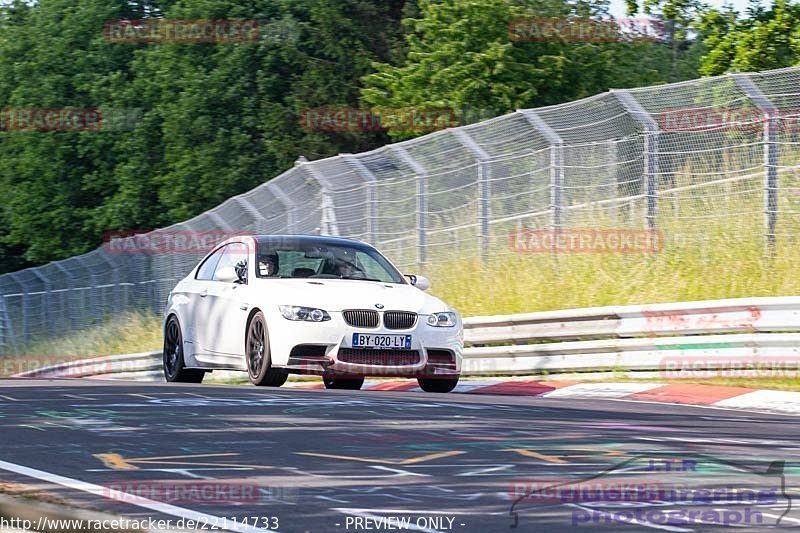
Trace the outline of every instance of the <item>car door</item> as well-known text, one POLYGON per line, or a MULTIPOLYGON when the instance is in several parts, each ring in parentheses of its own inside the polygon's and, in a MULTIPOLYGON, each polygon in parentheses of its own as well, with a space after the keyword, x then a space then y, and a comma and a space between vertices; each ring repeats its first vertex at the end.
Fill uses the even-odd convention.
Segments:
POLYGON ((195 357, 200 351, 198 332, 204 327, 202 306, 203 300, 202 294, 206 293, 211 282, 217 265, 222 255, 222 248, 207 256, 201 263, 192 279, 187 279, 182 282, 184 289, 179 297, 184 298, 183 312, 180 318, 182 322, 185 345, 185 354, 188 364, 192 366, 196 364, 195 357))
POLYGON ((244 368, 243 352, 244 348, 244 332, 247 313, 246 295, 248 286, 247 272, 248 268, 248 252, 247 245, 243 243, 231 243, 226 246, 216 267, 214 276, 204 296, 201 294, 201 306, 204 322, 204 326, 200 334, 203 356, 206 362, 215 366, 230 368, 244 368), (237 268, 245 274, 239 281, 232 283, 219 280, 217 275, 221 269, 228 267, 237 268))

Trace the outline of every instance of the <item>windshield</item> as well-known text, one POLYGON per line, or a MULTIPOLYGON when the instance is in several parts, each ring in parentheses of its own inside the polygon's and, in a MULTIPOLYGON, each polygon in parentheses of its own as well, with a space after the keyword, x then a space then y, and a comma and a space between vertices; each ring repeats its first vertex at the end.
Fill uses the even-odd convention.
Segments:
POLYGON ((310 239, 277 238, 258 241, 256 264, 256 275, 261 278, 301 278, 324 279, 344 279, 374 281, 393 283, 407 283, 402 275, 379 253, 371 247, 354 243, 335 243, 310 239))

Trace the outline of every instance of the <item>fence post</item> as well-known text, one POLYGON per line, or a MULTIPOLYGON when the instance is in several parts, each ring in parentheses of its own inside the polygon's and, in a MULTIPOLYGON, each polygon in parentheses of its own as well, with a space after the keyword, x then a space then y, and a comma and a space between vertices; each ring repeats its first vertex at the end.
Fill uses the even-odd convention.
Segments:
POLYGON ((764 113, 763 141, 764 147, 763 157, 764 177, 763 221, 766 253, 771 254, 774 250, 776 237, 775 233, 778 213, 778 114, 778 110, 771 101, 752 80, 749 74, 730 74, 737 85, 760 111, 764 113))
POLYGON ((564 144, 560 135, 532 110, 527 109, 517 111, 523 115, 531 126, 546 139, 550 146, 550 198, 551 220, 551 229, 558 231, 563 227, 563 199, 564 177, 564 144))
MULTIPOLYGON (((121 270, 125 269, 124 258, 117 258, 117 263, 106 253, 101 253, 102 258, 110 266, 111 282, 114 286, 113 291, 115 301, 106 307, 109 311, 109 316, 115 313, 123 310, 127 311, 127 297, 124 295, 126 290, 122 280, 130 277, 126 274, 121 275, 121 270)), ((105 298, 103 300, 105 304, 105 298)))
POLYGON ((212 210, 206 211, 206 213, 222 231, 230 231, 234 229, 228 223, 222 216, 216 213, 212 210))
POLYGON ((5 300, 5 295, 0 295, 0 355, 8 355, 12 347, 15 352, 16 350, 13 334, 11 327, 11 323, 5 300))
POLYGON ((427 237, 428 215, 428 177, 427 172, 401 145, 391 145, 390 150, 397 154, 401 160, 407 164, 413 171, 416 175, 417 191, 416 190, 417 204, 417 262, 419 267, 423 267, 427 261, 427 237))
POLYGON ((241 195, 233 197, 233 200, 249 215, 255 219, 256 226, 254 229, 254 233, 258 234, 267 232, 266 219, 251 202, 241 195))
POLYGON ((315 180, 320 186, 322 193, 322 203, 321 207, 322 213, 322 224, 321 233, 336 236, 340 236, 338 225, 336 220, 335 205, 332 194, 332 185, 329 179, 315 168, 311 162, 302 161, 296 164, 305 174, 315 180))
POLYGON ((67 269, 61 265, 60 261, 52 263, 56 268, 69 279, 72 286, 68 290, 63 293, 62 302, 62 311, 66 316, 64 317, 66 321, 70 326, 70 329, 74 329, 74 315, 68 312, 67 310, 69 299, 69 292, 75 289, 76 285, 75 281, 76 277, 67 269))
POLYGON ((491 157, 467 132, 462 129, 450 129, 450 131, 458 141, 474 155, 479 166, 479 173, 478 177, 479 185, 479 210, 478 214, 479 226, 479 236, 481 255, 482 260, 485 264, 489 254, 490 234, 491 202, 491 174, 490 163, 491 157))
POLYGON ((9 274, 11 278, 21 289, 21 316, 22 314, 21 335, 22 345, 28 344, 29 339, 29 325, 28 312, 30 308, 28 300, 28 290, 26 284, 19 280, 19 272, 14 272, 9 274))
POLYGON ((296 230, 297 217, 296 214, 296 206, 293 200, 286 194, 282 191, 278 185, 270 181, 266 185, 267 190, 269 190, 280 203, 284 205, 287 215, 287 227, 286 229, 288 234, 293 234, 296 230))
POLYGON ((29 271, 40 280, 44 287, 44 291, 41 296, 42 304, 42 317, 38 334, 48 333, 54 328, 50 328, 48 324, 49 314, 48 307, 49 309, 49 298, 51 286, 50 280, 42 274, 40 273, 38 268, 33 268, 29 271))
POLYGON ((366 228, 367 238, 369 243, 375 245, 377 240, 377 178, 358 157, 351 154, 340 154, 340 157, 365 180, 367 187, 367 211, 366 228))
POLYGON ((660 128, 655 120, 627 90, 610 90, 611 94, 615 96, 627 113, 642 126, 645 134, 643 151, 645 176, 646 223, 649 230, 656 229, 657 201, 657 177, 659 170, 658 160, 659 154, 659 140, 660 128))

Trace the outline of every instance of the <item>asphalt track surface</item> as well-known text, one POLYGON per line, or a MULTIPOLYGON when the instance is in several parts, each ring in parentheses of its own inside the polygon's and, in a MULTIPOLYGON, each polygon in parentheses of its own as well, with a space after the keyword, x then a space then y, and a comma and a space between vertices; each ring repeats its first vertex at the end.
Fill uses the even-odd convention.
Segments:
POLYGON ((27 485, 75 505, 130 517, 178 520, 190 516, 238 531, 273 530, 290 532, 385 531, 404 522, 414 531, 687 531, 735 530, 758 531, 800 527, 800 496, 794 501, 800 476, 800 433, 796 417, 661 404, 510 396, 281 389, 229 386, 148 384, 83 380, 7 380, 0 380, 0 481, 27 485), (240 487, 241 495, 229 492, 209 494, 187 493, 165 505, 152 501, 152 488, 180 483, 187 487, 240 487), (137 486, 139 497, 114 501, 112 489, 132 491, 137 486), (627 497, 614 496, 627 487, 627 497))

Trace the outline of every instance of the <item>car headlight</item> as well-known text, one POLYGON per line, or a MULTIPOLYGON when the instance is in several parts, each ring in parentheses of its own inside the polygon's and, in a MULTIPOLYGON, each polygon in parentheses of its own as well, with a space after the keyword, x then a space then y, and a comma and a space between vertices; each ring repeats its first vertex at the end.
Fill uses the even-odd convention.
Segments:
POLYGON ((330 315, 322 309, 298 306, 282 305, 278 308, 285 319, 295 321, 302 321, 321 322, 330 320, 330 315))
POLYGON ((438 313, 434 313, 428 316, 427 321, 428 325, 436 327, 452 327, 456 325, 457 321, 457 317, 456 313, 452 312, 442 312, 438 313))

